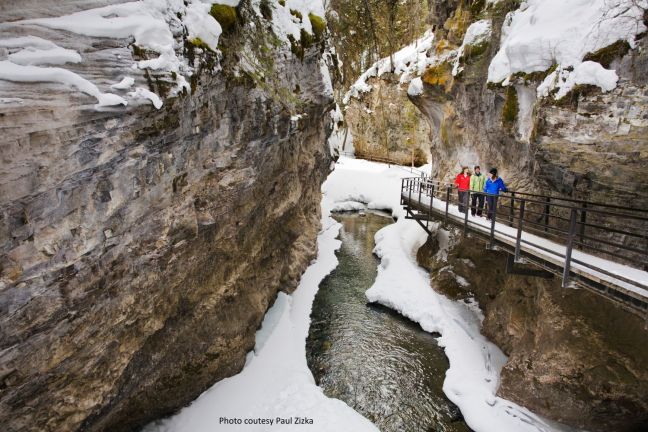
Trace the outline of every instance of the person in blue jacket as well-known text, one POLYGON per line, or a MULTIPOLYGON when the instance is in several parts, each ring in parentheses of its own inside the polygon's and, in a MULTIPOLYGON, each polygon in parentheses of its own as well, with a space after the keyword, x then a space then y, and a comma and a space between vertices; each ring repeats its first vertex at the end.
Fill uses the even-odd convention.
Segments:
POLYGON ((496 168, 491 168, 489 172, 489 177, 486 181, 484 187, 484 192, 491 195, 486 195, 487 209, 487 219, 489 220, 493 217, 494 211, 497 201, 497 196, 500 191, 507 192, 508 190, 503 180, 498 176, 498 172, 496 168))

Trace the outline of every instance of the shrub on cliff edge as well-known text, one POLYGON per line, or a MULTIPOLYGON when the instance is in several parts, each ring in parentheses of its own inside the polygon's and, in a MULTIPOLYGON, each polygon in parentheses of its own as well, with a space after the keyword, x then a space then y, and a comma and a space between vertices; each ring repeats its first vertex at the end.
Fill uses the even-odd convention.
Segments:
POLYGON ((210 13, 219 23, 225 33, 230 33, 235 29, 237 22, 237 13, 235 8, 230 6, 219 4, 214 4, 211 8, 210 13))

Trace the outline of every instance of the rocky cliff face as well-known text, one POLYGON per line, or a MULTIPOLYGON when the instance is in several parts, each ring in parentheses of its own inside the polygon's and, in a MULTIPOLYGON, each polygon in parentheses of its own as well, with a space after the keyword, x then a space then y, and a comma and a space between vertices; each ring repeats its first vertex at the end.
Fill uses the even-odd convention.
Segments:
MULTIPOLYGON (((520 2, 504 0, 490 2, 439 0, 430 2, 428 19, 435 37, 424 61, 418 60, 419 66, 405 65, 396 77, 388 73, 366 80, 367 87, 349 99, 346 109, 351 119, 374 116, 374 120, 349 121, 351 134, 358 132, 363 139, 368 125, 380 121, 375 114, 383 110, 393 113, 407 113, 406 91, 413 76, 421 76, 422 90, 409 97, 430 124, 429 142, 433 177, 448 181, 465 165, 497 166, 502 176, 515 190, 553 193, 586 200, 624 204, 629 202, 640 208, 648 207, 648 193, 636 183, 648 161, 645 147, 648 128, 646 105, 646 73, 648 69, 648 39, 640 33, 632 50, 626 42, 615 43, 587 55, 586 59, 598 62, 618 75, 617 87, 607 93, 592 85, 577 85, 562 99, 538 98, 536 89, 557 65, 541 72, 513 74, 507 86, 489 81, 489 67, 500 48, 502 28, 509 12, 517 10, 520 2), (479 37, 475 37, 476 23, 486 24, 489 30, 479 37), (390 95, 386 100, 377 94, 390 95)), ((409 129, 404 115, 392 114, 392 122, 383 122, 388 129, 384 136, 409 129)), ((369 145, 381 147, 380 136, 368 136, 369 145)), ((402 38, 401 46, 412 41, 402 38)), ((534 48, 529 45, 530 57, 534 48)))
MULTIPOLYGON (((214 382, 238 372, 254 342, 254 333, 279 289, 290 292, 314 253, 319 220, 320 185, 329 170, 330 156, 325 144, 329 131, 330 85, 322 71, 320 44, 307 47, 297 56, 287 44, 264 42, 274 40, 266 20, 245 1, 237 9, 240 29, 223 37, 230 44, 264 46, 265 69, 236 73, 226 65, 236 62, 224 49, 222 58, 206 48, 195 50, 178 36, 180 54, 196 56, 190 91, 167 97, 159 111, 148 104, 102 109, 94 109, 92 98, 56 84, 31 84, 0 81, 2 93, 13 96, 0 104, 1 151, 0 202, 0 421, 6 431, 133 430, 190 402, 214 382)), ((144 87, 159 93, 166 79, 178 79, 171 73, 156 78, 154 70, 130 68, 135 55, 131 40, 95 38, 40 28, 3 24, 3 36, 36 35, 81 52, 86 60, 74 72, 93 77, 100 87, 119 80, 126 70, 144 87)), ((70 5, 53 4, 50 12, 59 15, 96 6, 98 2, 70 5)), ((45 9, 41 6, 17 12, 19 18, 31 18, 45 9)))
MULTIPOLYGON (((647 160, 648 37, 638 33, 633 50, 626 42, 617 42, 585 56, 617 74, 617 86, 607 92, 594 85, 577 85, 562 98, 539 97, 537 89, 556 70, 556 64, 540 72, 512 74, 505 83, 489 82, 489 69, 503 41, 502 27, 512 19, 508 13, 519 9, 520 1, 473 1, 441 0, 429 2, 429 17, 435 37, 428 50, 402 66, 398 80, 388 72, 367 79, 353 91, 346 110, 352 133, 368 122, 351 120, 381 108, 377 93, 407 95, 431 127, 429 139, 433 177, 450 182, 463 165, 481 164, 482 169, 496 166, 511 189, 648 208, 648 193, 640 180, 647 160), (420 90, 407 83, 415 76, 421 79, 420 90)), ((648 424, 645 396, 648 392, 646 331, 642 320, 615 307, 585 291, 561 290, 559 281, 505 275, 505 255, 484 251, 483 245, 457 241, 446 257, 433 244, 418 255, 432 273, 433 287, 457 298, 476 297, 485 312, 484 331, 510 358, 502 373, 500 395, 553 419, 592 431, 621 431, 644 430, 648 424), (461 278, 469 284, 462 287, 461 278)), ((390 97, 391 113, 406 111, 406 98, 390 97)), ((404 131, 404 122, 393 121, 389 126, 404 131)), ((642 233, 647 226, 639 224, 632 229, 642 233)), ((527 47, 529 58, 533 58, 533 44, 527 47)), ((646 25, 645 11, 637 26, 646 25)), ((609 226, 614 221, 600 220, 609 226)))
POLYGON ((492 31, 488 39, 475 46, 468 46, 459 57, 460 73, 454 74, 452 61, 442 61, 422 74, 423 93, 410 99, 427 115, 433 126, 431 138, 433 175, 447 180, 456 173, 461 164, 497 166, 501 174, 516 190, 549 192, 582 199, 621 204, 630 202, 640 208, 648 207, 648 195, 645 188, 632 186, 641 175, 642 167, 648 163, 645 147, 648 134, 646 79, 648 69, 647 38, 639 34, 635 50, 622 43, 614 44, 588 56, 615 71, 619 78, 617 87, 608 93, 589 85, 578 86, 561 99, 537 98, 536 89, 549 72, 516 75, 507 88, 487 81, 489 65, 500 47, 501 30, 507 12, 517 8, 517 2, 501 1, 492 6, 479 2, 432 1, 435 11, 430 15, 436 17, 436 52, 440 55, 460 46, 470 24, 479 20, 490 20, 492 31))
POLYGON ((429 138, 431 133, 429 123, 422 113, 408 101, 407 94, 397 83, 397 76, 392 82, 385 77, 379 79, 370 79, 375 90, 366 95, 360 100, 354 98, 350 100, 345 110, 345 117, 346 125, 352 132, 354 153, 356 157, 367 158, 377 157, 388 158, 404 165, 411 165, 420 166, 428 163, 430 156, 429 138))
POLYGON ((470 238, 462 240, 460 232, 440 230, 418 252, 419 263, 431 271, 432 287, 455 299, 477 298, 485 316, 482 331, 508 355, 509 359, 502 371, 498 394, 551 419, 593 432, 600 431, 638 432, 648 427, 648 406, 645 396, 648 392, 648 348, 645 343, 646 333, 644 321, 587 291, 561 288, 560 280, 505 274, 506 253, 485 250, 483 243, 470 238), (449 249, 440 248, 439 244, 450 244, 449 249))

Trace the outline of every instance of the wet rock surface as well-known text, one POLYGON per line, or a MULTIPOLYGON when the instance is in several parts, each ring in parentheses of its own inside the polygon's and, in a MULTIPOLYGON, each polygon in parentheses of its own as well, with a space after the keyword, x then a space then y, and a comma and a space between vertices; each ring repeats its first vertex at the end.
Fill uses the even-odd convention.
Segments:
MULTIPOLYGON (((296 102, 288 103, 276 93, 225 73, 200 73, 189 94, 166 98, 160 111, 146 105, 96 110, 91 97, 50 84, 10 84, 13 96, 23 99, 0 106, 1 151, 0 190, 0 423, 5 431, 129 431, 184 406, 215 382, 238 372, 254 342, 254 333, 279 290, 290 292, 314 255, 319 221, 320 184, 329 171, 330 157, 326 144, 331 98, 321 73, 319 46, 307 51, 302 61, 290 53, 290 47, 273 47, 274 71, 288 86, 301 88, 296 102), (298 106, 303 118, 290 120, 298 106)), ((130 55, 129 40, 94 40, 94 55, 83 66, 115 83, 121 66, 103 61, 113 49, 130 55)), ((81 37, 67 43, 85 45, 90 38, 81 37)), ((57 15, 77 9, 57 7, 57 15)), ((26 16, 43 7, 26 9, 26 16)))
POLYGON ((460 232, 440 230, 418 252, 418 263, 430 270, 433 288, 454 299, 476 298, 484 312, 483 333, 501 348, 510 358, 501 373, 501 383, 497 394, 522 405, 534 412, 565 424, 591 431, 640 431, 648 427, 648 408, 645 397, 648 392, 648 349, 645 343, 647 333, 642 319, 585 290, 561 289, 560 280, 506 274, 506 253, 486 250, 482 242, 469 238, 462 241, 460 232), (448 237, 450 246, 446 252, 440 251, 439 244, 445 244, 448 237))

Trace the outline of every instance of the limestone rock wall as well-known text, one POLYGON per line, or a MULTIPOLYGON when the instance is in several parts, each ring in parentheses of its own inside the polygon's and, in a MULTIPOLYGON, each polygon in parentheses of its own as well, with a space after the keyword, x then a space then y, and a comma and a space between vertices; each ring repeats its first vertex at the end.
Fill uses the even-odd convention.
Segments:
MULTIPOLYGON (((254 333, 279 290, 290 292, 314 254, 319 223, 320 184, 329 171, 330 159, 326 145, 332 99, 322 73, 320 45, 311 47, 300 60, 287 46, 272 46, 273 72, 287 87, 301 90, 289 103, 269 86, 257 85, 250 76, 199 69, 189 94, 166 98, 160 111, 147 104, 97 111, 92 98, 57 85, 1 83, 19 100, 0 105, 0 423, 4 431, 131 431, 190 402, 213 383, 238 372, 254 342, 254 333)), ((89 46, 84 70, 99 82, 114 82, 130 62, 109 63, 115 52, 130 59, 129 41, 79 37, 66 42, 89 46)), ((73 8, 94 7, 96 2, 69 6, 73 8)), ((23 18, 43 8, 26 8, 23 18)), ((66 11, 64 5, 57 4, 56 15, 66 11)), ((139 70, 138 83, 147 81, 139 70)), ((229 40, 249 37, 242 33, 229 40)))
POLYGON ((380 157, 395 160, 404 165, 412 165, 418 166, 428 163, 430 156, 429 138, 431 133, 430 125, 427 118, 412 104, 408 101, 407 92, 407 85, 399 85, 397 76, 393 81, 384 77, 379 79, 369 79, 374 87, 372 92, 363 95, 361 99, 351 98, 345 110, 345 121, 353 137, 353 144, 354 152, 357 157, 380 157))
POLYGON ((604 63, 619 75, 618 87, 609 93, 585 86, 576 89, 559 101, 536 98, 536 87, 544 77, 529 74, 514 79, 514 86, 506 87, 487 83, 488 67, 500 44, 500 30, 507 11, 517 8, 516 2, 503 1, 490 8, 477 1, 462 5, 457 2, 440 0, 433 3, 436 17, 436 50, 439 55, 458 46, 469 23, 478 19, 491 19, 493 32, 489 42, 461 59, 462 72, 453 77, 451 73, 452 65, 442 63, 423 73, 424 93, 411 99, 433 124, 430 138, 434 176, 448 181, 458 172, 460 165, 496 166, 505 180, 516 190, 543 192, 607 203, 630 204, 640 208, 648 208, 648 191, 636 182, 648 162, 646 148, 648 132, 647 105, 648 39, 644 36, 639 38, 636 49, 616 51, 612 49, 604 63))

